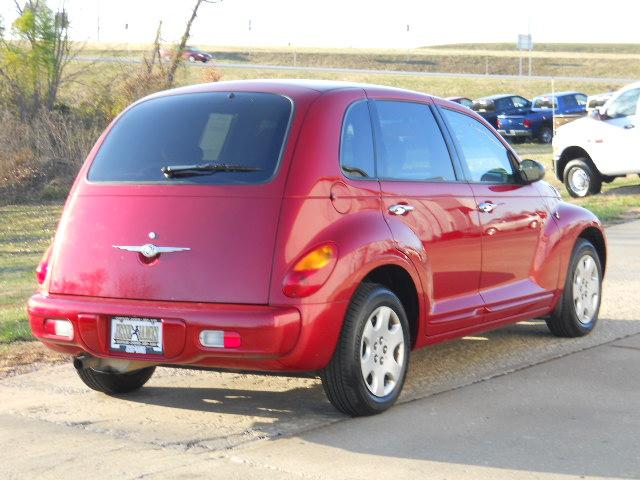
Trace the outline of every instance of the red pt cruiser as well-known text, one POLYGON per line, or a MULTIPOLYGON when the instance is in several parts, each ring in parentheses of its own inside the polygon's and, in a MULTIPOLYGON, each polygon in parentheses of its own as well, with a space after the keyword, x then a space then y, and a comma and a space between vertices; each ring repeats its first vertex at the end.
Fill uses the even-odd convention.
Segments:
POLYGON ((542 180, 545 168, 533 160, 522 160, 479 115, 457 104, 415 92, 377 86, 321 81, 244 81, 200 85, 158 93, 135 103, 110 125, 90 153, 69 196, 53 243, 37 270, 41 290, 28 301, 32 333, 51 348, 72 355, 79 376, 89 387, 112 395, 141 388, 159 364, 279 372, 319 371, 328 398, 337 409, 352 416, 376 414, 392 406, 401 391, 412 349, 534 317, 544 317, 553 335, 573 337, 590 333, 597 321, 607 251, 600 221, 587 210, 562 202, 556 190, 542 180))

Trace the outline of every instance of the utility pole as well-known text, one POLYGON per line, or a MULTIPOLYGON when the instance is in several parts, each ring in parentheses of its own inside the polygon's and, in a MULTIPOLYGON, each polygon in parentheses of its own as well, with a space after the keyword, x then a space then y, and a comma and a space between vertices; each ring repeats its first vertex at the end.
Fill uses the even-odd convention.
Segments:
POLYGON ((96 40, 99 44, 100 40, 100 0, 97 0, 97 36, 96 40))

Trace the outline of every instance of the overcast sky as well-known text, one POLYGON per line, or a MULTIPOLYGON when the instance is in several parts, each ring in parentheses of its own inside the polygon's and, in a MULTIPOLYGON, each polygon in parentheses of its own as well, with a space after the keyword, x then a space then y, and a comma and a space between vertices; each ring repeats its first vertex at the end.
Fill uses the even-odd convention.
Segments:
MULTIPOLYGON (((640 43, 637 0, 608 0, 605 8, 594 9, 589 2, 569 0, 500 1, 356 0, 262 0, 224 0, 218 4, 202 4, 192 34, 191 44, 226 45, 299 46, 401 48, 450 43, 473 42, 515 42, 518 33, 532 32, 534 42, 607 42, 640 43)), ((153 41, 158 21, 163 19, 163 38, 169 42, 176 41, 182 32, 194 0, 47 0, 53 10, 65 6, 69 13, 74 39, 93 41, 99 40, 105 42, 144 43, 153 41)), ((7 25, 15 18, 14 0, 0 0, 0 13, 7 25)))

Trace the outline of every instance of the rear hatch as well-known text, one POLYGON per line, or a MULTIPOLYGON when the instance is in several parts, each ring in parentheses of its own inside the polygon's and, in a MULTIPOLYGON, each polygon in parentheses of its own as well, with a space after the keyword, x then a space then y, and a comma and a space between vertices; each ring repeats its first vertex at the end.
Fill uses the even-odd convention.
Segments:
POLYGON ((165 96, 145 101, 134 106, 117 121, 96 153, 87 174, 68 203, 56 238, 49 291, 56 294, 151 300, 267 304, 274 245, 284 182, 280 173, 293 107, 289 99, 276 94, 207 92, 165 96))

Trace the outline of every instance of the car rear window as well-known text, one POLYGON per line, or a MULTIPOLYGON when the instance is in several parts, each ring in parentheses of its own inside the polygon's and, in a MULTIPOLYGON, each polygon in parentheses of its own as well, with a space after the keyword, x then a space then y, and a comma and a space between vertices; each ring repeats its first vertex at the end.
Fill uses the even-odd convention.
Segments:
POLYGON ((493 100, 485 99, 478 99, 473 102, 472 109, 478 112, 486 112, 495 111, 495 105, 493 100))
POLYGON ((89 181, 102 182, 229 184, 261 183, 269 180, 276 170, 283 147, 292 110, 292 102, 283 96, 267 93, 245 93, 213 92, 174 95, 148 100, 133 107, 119 119, 105 139, 93 161, 88 176, 89 181), (166 166, 197 165, 220 164, 245 166, 256 170, 241 172, 218 172, 200 175, 165 178, 160 168, 166 166))

